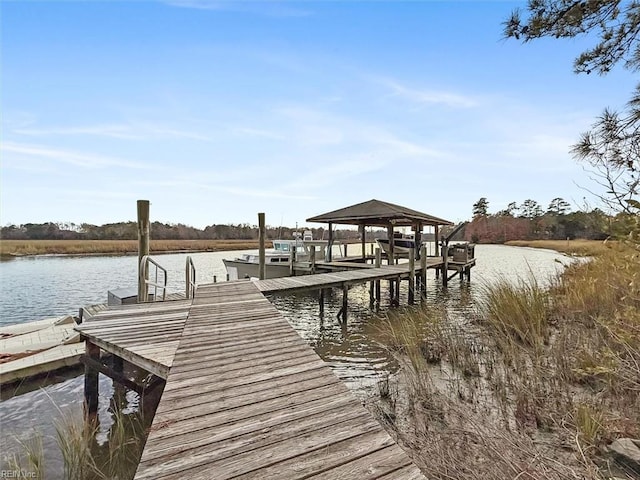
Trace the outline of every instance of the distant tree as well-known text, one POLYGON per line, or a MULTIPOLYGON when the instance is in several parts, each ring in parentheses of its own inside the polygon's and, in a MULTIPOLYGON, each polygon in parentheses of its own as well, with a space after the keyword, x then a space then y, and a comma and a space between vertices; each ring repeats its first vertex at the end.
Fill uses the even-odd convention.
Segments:
POLYGON ((542 216, 543 213, 541 208, 537 201, 530 199, 526 199, 523 203, 520 208, 521 217, 532 219, 542 216))
POLYGON ((472 213, 474 218, 481 217, 486 217, 488 214, 489 203, 486 197, 482 197, 475 203, 473 205, 472 213))
POLYGON ((504 210, 499 211, 496 215, 499 216, 515 216, 515 213, 517 213, 518 209, 516 202, 510 202, 504 210))
MULTIPOLYGON (((515 38, 527 42, 543 37, 568 38, 589 34, 597 39, 596 44, 579 55, 574 62, 574 72, 579 73, 596 73, 604 75, 621 61, 628 70, 636 71, 640 70, 640 2, 615 0, 529 0, 525 11, 516 8, 504 25, 504 33, 507 38, 515 38)), ((639 221, 632 222, 640 216, 640 203, 638 199, 640 183, 640 85, 637 85, 625 112, 619 113, 608 109, 598 118, 591 131, 582 134, 578 143, 572 147, 572 152, 578 160, 586 162, 593 168, 594 180, 606 188, 605 194, 595 194, 608 206, 618 212, 631 216, 632 231, 637 235, 640 229, 639 221)))
POLYGON ((560 197, 555 197, 550 203, 546 213, 553 215, 564 215, 570 211, 570 204, 560 197))

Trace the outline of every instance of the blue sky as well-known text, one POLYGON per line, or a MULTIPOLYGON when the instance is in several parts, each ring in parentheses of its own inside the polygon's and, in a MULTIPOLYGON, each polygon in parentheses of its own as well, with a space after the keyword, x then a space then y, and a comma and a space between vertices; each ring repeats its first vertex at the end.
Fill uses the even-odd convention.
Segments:
POLYGON ((561 196, 577 207, 589 193, 579 187, 595 188, 582 167, 569 155, 570 146, 605 107, 623 107, 637 79, 619 67, 606 77, 574 75, 571 61, 591 43, 589 39, 543 40, 527 44, 502 39, 502 23, 520 2, 389 2, 229 2, 206 0, 120 2, 1 2, 1 175, 0 220, 1 224, 53 221, 100 223, 135 220, 137 199, 151 200, 151 220, 202 227, 216 223, 257 223, 257 212, 265 212, 268 225, 295 225, 308 217, 374 198, 396 203, 454 221, 469 219, 473 202, 487 196, 491 212, 531 197, 545 208, 553 197, 561 196))

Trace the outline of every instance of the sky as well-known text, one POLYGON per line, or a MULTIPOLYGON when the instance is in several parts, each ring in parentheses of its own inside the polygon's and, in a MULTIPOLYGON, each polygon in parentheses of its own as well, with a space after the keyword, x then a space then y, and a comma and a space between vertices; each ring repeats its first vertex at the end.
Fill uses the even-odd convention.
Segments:
POLYGON ((304 224, 306 218, 376 198, 457 222, 471 218, 472 204, 484 196, 492 213, 512 203, 534 198, 545 210, 552 198, 563 197, 575 208, 598 205, 586 189, 597 189, 583 165, 570 156, 570 147, 606 107, 623 108, 637 79, 619 66, 607 76, 573 74, 572 62, 594 39, 544 39, 526 44, 503 38, 502 23, 522 2, 406 1, 254 1, 177 0, 155 1, 0 1, 0 224, 5 225, 52 221, 97 224, 136 220, 136 199, 151 201, 151 220, 202 227, 213 224, 257 223, 257 212, 265 212, 268 226, 304 224))

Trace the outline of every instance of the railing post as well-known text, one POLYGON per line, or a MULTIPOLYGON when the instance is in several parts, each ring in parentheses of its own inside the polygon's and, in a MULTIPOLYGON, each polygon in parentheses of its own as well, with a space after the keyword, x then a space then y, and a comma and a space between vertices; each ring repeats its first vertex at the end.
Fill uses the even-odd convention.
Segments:
POLYGON ((185 298, 188 299, 190 298, 191 286, 191 280, 190 261, 189 263, 190 257, 187 257, 186 261, 185 272, 185 298))

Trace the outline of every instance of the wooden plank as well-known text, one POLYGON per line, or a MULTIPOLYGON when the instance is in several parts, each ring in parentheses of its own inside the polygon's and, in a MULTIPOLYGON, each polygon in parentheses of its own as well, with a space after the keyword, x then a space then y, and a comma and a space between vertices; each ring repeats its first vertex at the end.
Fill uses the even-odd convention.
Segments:
MULTIPOLYGON (((254 452, 261 449, 270 453, 279 451, 282 443, 295 441, 305 436, 314 435, 319 431, 333 428, 338 429, 346 423, 353 425, 358 423, 366 425, 368 419, 366 413, 354 417, 352 412, 344 412, 336 411, 333 415, 319 414, 302 418, 295 422, 290 422, 273 426, 266 431, 252 433, 227 439, 223 442, 210 443, 185 451, 168 454, 164 462, 155 465, 155 468, 149 468, 150 473, 158 478, 183 472, 185 464, 189 466, 188 475, 199 467, 207 468, 216 462, 231 464, 238 461, 236 458, 242 455, 249 455, 254 456, 254 452)), ((284 475, 278 478, 293 478, 284 475)), ((390 441, 389 437, 385 438, 390 441)))
POLYGON ((343 412, 353 407, 353 399, 346 396, 341 396, 336 398, 318 399, 300 405, 295 409, 286 409, 279 412, 277 416, 270 412, 248 418, 214 429, 206 428, 164 438, 161 442, 155 442, 145 447, 145 462, 155 463, 153 459, 169 456, 178 451, 183 451, 184 446, 191 446, 196 447, 211 444, 246 435, 254 435, 260 432, 267 432, 279 425, 284 424, 295 423, 309 417, 319 416, 331 416, 339 412, 343 412))
MULTIPOLYGON (((356 478, 360 480, 372 480, 377 479, 392 473, 397 473, 398 475, 391 478, 400 480, 406 478, 401 472, 404 467, 411 466, 410 460, 404 455, 399 455, 398 449, 397 445, 388 445, 384 447, 373 451, 368 451, 363 455, 352 454, 346 463, 343 463, 321 473, 314 474, 310 478, 317 480, 334 480, 339 478, 343 478, 347 479, 356 478)), ((418 478, 425 480, 421 473, 418 478)))
MULTIPOLYGON (((371 441, 365 434, 373 433, 377 442, 391 442, 390 437, 380 429, 379 424, 372 420, 363 422, 363 418, 356 418, 337 425, 332 425, 315 430, 312 435, 301 436, 272 445, 240 453, 232 457, 210 462, 205 465, 189 469, 188 462, 183 463, 184 468, 180 473, 184 478, 210 480, 213 471, 217 478, 234 478, 245 475, 245 478, 267 478, 260 475, 264 472, 270 472, 270 478, 274 474, 273 469, 266 470, 280 462, 298 458, 294 462, 303 468, 306 454, 318 454, 323 457, 325 452, 332 451, 332 446, 337 444, 337 451, 345 448, 346 440, 359 441, 371 441)), ((291 472, 287 469, 278 478, 296 478, 286 474, 291 472)), ((161 474, 157 479, 170 478, 172 476, 161 474)))

